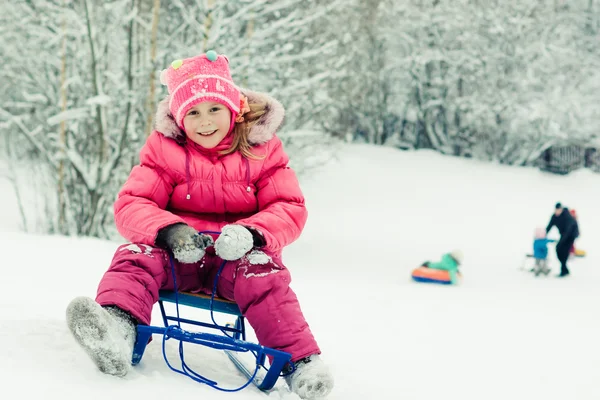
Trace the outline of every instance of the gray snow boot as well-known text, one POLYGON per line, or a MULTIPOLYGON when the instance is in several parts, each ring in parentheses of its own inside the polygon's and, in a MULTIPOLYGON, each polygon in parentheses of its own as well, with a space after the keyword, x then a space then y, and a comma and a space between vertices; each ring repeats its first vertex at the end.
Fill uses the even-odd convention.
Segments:
POLYGON ((135 321, 128 313, 115 306, 102 307, 92 299, 87 297, 77 297, 70 302, 66 311, 67 324, 71 332, 77 341, 85 350, 100 370, 104 373, 117 376, 125 376, 131 367, 132 355, 137 333, 135 321))
POLYGON ((321 359, 319 355, 312 355, 295 362, 295 371, 289 375, 284 377, 291 391, 295 393, 302 399, 320 399, 325 397, 330 393, 333 388, 334 382, 333 376, 327 367, 321 359))

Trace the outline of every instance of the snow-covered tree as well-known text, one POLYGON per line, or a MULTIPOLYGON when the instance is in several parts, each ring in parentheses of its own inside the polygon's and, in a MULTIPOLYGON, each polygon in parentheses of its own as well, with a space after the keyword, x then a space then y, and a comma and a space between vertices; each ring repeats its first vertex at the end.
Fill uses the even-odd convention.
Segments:
POLYGON ((170 1, 114 0, 103 2, 87 0, 33 0, 0 7, 3 30, 1 53, 5 63, 0 72, 7 85, 2 88, 2 105, 0 116, 4 134, 13 133, 9 138, 20 146, 9 154, 28 153, 36 160, 41 173, 50 184, 42 192, 45 198, 44 216, 48 225, 43 230, 63 233, 108 236, 105 227, 111 225, 112 205, 116 192, 126 177, 151 126, 157 100, 165 94, 165 87, 157 87, 159 71, 174 59, 192 56, 211 48, 229 56, 234 77, 244 86, 273 93, 287 106, 287 128, 291 130, 312 120, 313 115, 305 112, 311 102, 311 90, 326 78, 327 64, 316 62, 329 46, 327 39, 316 35, 314 29, 343 2, 287 0, 276 3, 264 0, 226 1, 170 1), (24 48, 18 45, 25 40, 32 45, 24 48))
POLYGON ((3 103, 3 115, 10 130, 35 153, 42 163, 42 173, 50 179, 51 187, 45 191, 47 205, 56 204, 58 210, 47 214, 48 230, 74 234, 102 235, 103 223, 110 219, 110 205, 114 198, 114 189, 117 182, 123 180, 122 166, 131 162, 123 156, 138 149, 130 146, 136 141, 135 126, 142 126, 137 112, 144 103, 134 89, 135 76, 141 72, 136 70, 134 48, 134 25, 137 1, 125 0, 102 3, 85 0, 76 2, 28 2, 5 8, 6 31, 18 37, 4 39, 7 45, 1 46, 11 67, 2 69, 3 80, 8 82, 11 101, 3 103), (16 47, 23 36, 31 43, 41 43, 36 47, 16 47))
POLYGON ((370 143, 383 144, 396 123, 393 111, 396 105, 392 102, 392 94, 398 87, 390 75, 388 49, 390 40, 381 33, 388 10, 393 2, 382 0, 356 1, 352 0, 345 3, 345 7, 330 18, 332 22, 323 29, 323 34, 331 37, 337 44, 332 50, 331 56, 334 62, 328 78, 320 88, 320 103, 316 108, 319 112, 319 119, 324 129, 332 135, 370 143))
POLYGON ((449 153, 468 154, 509 163, 527 164, 533 161, 544 150, 561 138, 589 139, 594 125, 598 123, 592 104, 597 97, 597 73, 592 66, 599 62, 597 46, 589 45, 597 38, 598 10, 594 12, 593 1, 585 0, 567 3, 558 1, 519 1, 485 2, 469 0, 452 2, 416 0, 396 5, 393 11, 394 19, 402 21, 397 29, 389 29, 386 35, 396 35, 400 38, 393 49, 395 56, 391 66, 396 74, 396 81, 403 90, 396 102, 403 104, 402 127, 395 142, 414 147, 430 147, 449 153))
POLYGON ((44 198, 39 207, 45 231, 105 236, 112 220, 112 201, 137 158, 139 149, 152 128, 156 104, 167 92, 158 82, 159 72, 175 59, 186 58, 211 49, 228 56, 233 76, 240 86, 271 93, 286 106, 286 124, 280 133, 298 169, 313 162, 317 145, 332 148, 331 136, 405 148, 432 148, 448 154, 471 156, 513 164, 530 164, 549 147, 563 143, 588 143, 598 135, 600 92, 600 51, 597 44, 600 27, 600 5, 597 0, 455 0, 362 0, 151 0, 32 0, 0 4, 0 76, 5 84, 0 87, 0 149, 6 160, 32 160, 32 181, 44 198), (310 130, 323 130, 329 135, 307 135, 310 130))

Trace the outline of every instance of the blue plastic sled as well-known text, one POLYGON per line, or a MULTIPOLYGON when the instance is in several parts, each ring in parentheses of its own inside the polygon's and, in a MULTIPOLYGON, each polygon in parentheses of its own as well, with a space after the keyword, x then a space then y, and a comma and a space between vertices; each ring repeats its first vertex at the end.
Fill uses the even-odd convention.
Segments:
MULTIPOLYGON (((133 353, 132 364, 136 365, 140 362, 147 344, 153 334, 162 335, 164 340, 172 339, 198 344, 225 351, 237 368, 248 378, 248 382, 237 391, 252 383, 261 390, 266 391, 272 389, 276 383, 282 371, 291 360, 291 354, 246 341, 245 319, 236 303, 226 300, 201 294, 169 291, 160 291, 158 301, 163 319, 164 327, 137 325, 137 339, 133 353), (164 302, 172 303, 236 316, 235 324, 219 325, 214 322, 203 322, 167 315, 165 311, 164 302), (186 332, 179 327, 181 323, 219 330, 221 334, 214 334, 202 332, 186 332), (243 362, 239 355, 247 352, 252 352, 257 360, 253 370, 243 362), (266 369, 266 374, 260 379, 258 373, 259 369, 266 369), (268 355, 271 359, 270 367, 265 367, 265 360, 268 355), (170 320, 176 323, 169 325, 170 320)), ((217 389, 225 391, 236 391, 219 388, 216 383, 193 372, 175 370, 199 382, 207 384, 217 389)), ((186 368, 182 358, 183 369, 186 368)))

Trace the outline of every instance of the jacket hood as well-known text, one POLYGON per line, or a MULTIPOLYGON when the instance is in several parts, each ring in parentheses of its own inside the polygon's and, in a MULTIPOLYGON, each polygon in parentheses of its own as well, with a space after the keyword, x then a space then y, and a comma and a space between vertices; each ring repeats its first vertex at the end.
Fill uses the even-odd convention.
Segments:
MULTIPOLYGON (((248 103, 265 103, 265 113, 252 127, 249 133, 248 140, 251 145, 258 145, 263 144, 271 140, 283 122, 285 111, 281 103, 272 97, 264 93, 252 91, 247 89, 240 89, 241 93, 248 98, 248 103)), ((166 96, 158 105, 155 117, 155 129, 166 137, 177 139, 185 138, 185 133, 182 129, 178 127, 169 109, 169 96, 166 96)))

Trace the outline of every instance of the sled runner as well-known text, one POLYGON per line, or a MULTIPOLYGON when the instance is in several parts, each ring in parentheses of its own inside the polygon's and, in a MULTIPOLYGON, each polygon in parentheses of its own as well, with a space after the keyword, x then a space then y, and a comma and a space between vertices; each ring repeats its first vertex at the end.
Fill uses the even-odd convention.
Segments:
POLYGON ((208 295, 173 291, 160 291, 158 301, 165 327, 138 325, 137 330, 137 339, 133 353, 132 364, 136 366, 140 362, 147 344, 153 334, 163 335, 163 354, 169 367, 173 370, 189 377, 196 381, 207 384, 222 391, 235 391, 240 390, 252 383, 261 390, 266 391, 272 389, 284 368, 290 362, 291 354, 246 341, 245 319, 235 302, 208 295), (191 370, 187 367, 183 358, 182 342, 198 344, 225 351, 228 356, 237 368, 248 378, 248 383, 237 389, 225 389, 218 387, 216 382, 206 378, 191 370), (180 340, 180 351, 182 370, 174 369, 167 359, 164 350, 165 341, 171 339, 180 340), (179 314, 179 305, 202 309, 211 311, 212 322, 205 322, 183 318, 179 314), (236 317, 235 323, 224 326, 216 324, 212 312, 224 313, 236 317), (203 332, 189 332, 181 329, 181 323, 217 330, 221 334, 214 334, 203 332), (164 302, 177 304, 177 315, 168 315, 164 306, 164 302), (254 365, 248 365, 241 356, 250 351, 255 357, 256 361, 254 365), (270 367, 264 366, 267 356, 270 360, 270 367), (170 321, 176 324, 169 325, 170 321))

